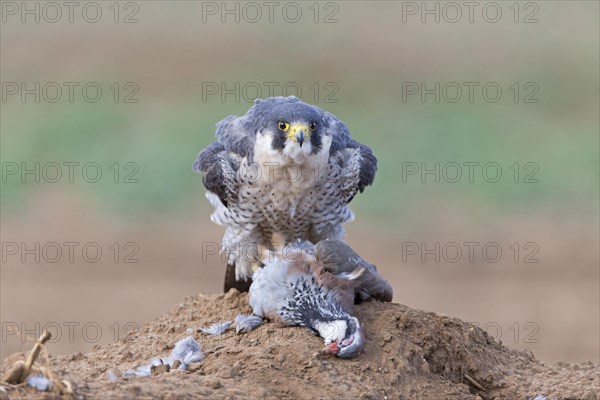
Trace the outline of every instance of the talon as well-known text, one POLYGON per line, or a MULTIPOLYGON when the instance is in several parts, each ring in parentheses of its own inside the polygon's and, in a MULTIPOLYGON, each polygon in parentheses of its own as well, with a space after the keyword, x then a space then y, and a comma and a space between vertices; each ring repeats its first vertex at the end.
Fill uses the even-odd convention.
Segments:
POLYGON ((259 263, 253 263, 252 262, 251 267, 252 272, 256 272, 257 270, 261 268, 261 264, 259 263))

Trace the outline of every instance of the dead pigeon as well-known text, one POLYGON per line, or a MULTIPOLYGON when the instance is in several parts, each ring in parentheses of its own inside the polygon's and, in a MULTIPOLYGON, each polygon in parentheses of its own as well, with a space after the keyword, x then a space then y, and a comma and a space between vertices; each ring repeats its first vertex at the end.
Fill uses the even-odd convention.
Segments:
POLYGON ((353 307, 357 280, 365 270, 361 267, 349 272, 345 271, 337 275, 325 270, 322 263, 315 259, 313 246, 308 242, 299 242, 285 247, 280 255, 271 253, 269 259, 262 261, 266 265, 254 273, 249 295, 249 302, 254 312, 254 316, 237 316, 236 321, 236 331, 245 332, 259 325, 264 318, 290 325, 298 325, 308 327, 325 340, 324 352, 333 354, 342 358, 350 358, 356 356, 364 346, 364 334, 358 319, 350 314, 353 307))

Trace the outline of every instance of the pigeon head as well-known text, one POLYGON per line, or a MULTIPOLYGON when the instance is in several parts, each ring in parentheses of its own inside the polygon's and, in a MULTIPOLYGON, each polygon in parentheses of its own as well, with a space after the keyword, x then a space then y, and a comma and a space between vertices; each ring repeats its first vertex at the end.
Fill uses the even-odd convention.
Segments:
POLYGON ((354 316, 344 320, 339 320, 323 323, 318 328, 319 332, 325 339, 325 347, 323 350, 324 353, 332 354, 342 358, 351 358, 357 356, 365 345, 364 334, 359 322, 354 316))

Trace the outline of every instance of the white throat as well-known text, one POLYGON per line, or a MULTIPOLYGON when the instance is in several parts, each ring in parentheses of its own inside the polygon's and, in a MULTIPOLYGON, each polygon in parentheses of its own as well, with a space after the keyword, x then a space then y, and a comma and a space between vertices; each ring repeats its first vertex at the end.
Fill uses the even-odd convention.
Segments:
POLYGON ((326 321, 318 321, 314 324, 315 329, 319 332, 320 336, 325 339, 325 345, 333 342, 340 342, 344 339, 346 335, 347 325, 346 321, 339 320, 324 322, 326 321))
POLYGON ((271 133, 258 133, 256 139, 254 150, 254 161, 260 169, 261 181, 268 184, 276 184, 281 181, 285 181, 292 186, 302 190, 315 184, 315 177, 320 177, 320 174, 326 173, 329 156, 329 150, 331 143, 331 137, 326 135, 323 137, 321 149, 316 153, 312 153, 313 148, 310 141, 306 141, 301 148, 298 143, 292 141, 288 141, 283 149, 274 149, 272 145, 273 137, 271 133))

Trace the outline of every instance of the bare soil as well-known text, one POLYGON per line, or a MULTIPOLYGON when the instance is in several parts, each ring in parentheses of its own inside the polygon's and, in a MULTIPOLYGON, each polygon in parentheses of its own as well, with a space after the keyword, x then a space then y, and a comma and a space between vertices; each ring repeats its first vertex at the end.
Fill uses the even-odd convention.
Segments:
MULTIPOLYGON (((108 370, 119 376, 126 370, 145 363, 155 356, 167 356, 177 341, 189 335, 188 330, 234 318, 239 312, 250 312, 247 295, 233 290, 225 295, 197 295, 187 298, 175 308, 112 344, 96 347, 88 354, 50 355, 49 362, 42 358, 39 362, 51 368, 55 375, 73 383, 77 398, 94 399, 191 399, 204 397, 214 399, 280 398, 287 399, 353 398, 366 399, 525 399, 543 395, 550 399, 600 399, 600 366, 593 363, 547 365, 536 360, 532 353, 510 349, 497 342, 482 329, 458 319, 391 303, 367 302, 356 306, 355 314, 364 323, 367 340, 363 353, 355 359, 344 360, 321 355, 322 339, 302 327, 283 327, 276 324, 265 324, 249 334, 237 335, 231 330, 218 338, 195 332, 190 334, 202 345, 205 356, 204 360, 191 366, 188 372, 174 371, 155 376, 122 378, 112 381, 108 378, 108 370)), ((4 386, 11 398, 60 398, 58 394, 37 392, 26 385, 4 386)), ((26 358, 26 353, 14 353, 3 362, 2 373, 16 361, 26 358)))

